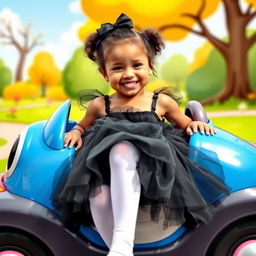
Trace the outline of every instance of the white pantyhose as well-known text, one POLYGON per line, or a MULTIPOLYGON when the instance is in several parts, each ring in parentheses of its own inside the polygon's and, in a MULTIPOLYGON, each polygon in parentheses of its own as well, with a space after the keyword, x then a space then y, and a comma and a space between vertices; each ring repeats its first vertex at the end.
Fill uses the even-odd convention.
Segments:
POLYGON ((94 221, 98 231, 107 245, 110 249, 108 256, 132 256, 136 223, 141 189, 139 177, 136 168, 140 153, 136 147, 127 141, 122 141, 111 148, 109 157, 110 161, 111 176, 110 191, 109 191, 108 186, 104 185, 101 188, 101 193, 90 199, 91 210, 94 221))

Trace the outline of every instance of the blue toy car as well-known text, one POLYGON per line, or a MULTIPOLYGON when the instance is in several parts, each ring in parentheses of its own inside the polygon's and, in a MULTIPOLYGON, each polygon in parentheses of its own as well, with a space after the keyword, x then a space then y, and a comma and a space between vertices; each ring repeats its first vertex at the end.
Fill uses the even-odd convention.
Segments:
MULTIPOLYGON (((64 148, 64 135, 77 123, 68 120, 70 108, 70 101, 66 101, 56 110, 49 120, 33 123, 23 130, 15 142, 9 156, 7 170, 0 178, 0 255, 8 256, 12 255, 21 256, 98 256, 107 254, 107 248, 94 226, 81 226, 70 230, 63 225, 60 214, 53 207, 51 197, 57 182, 67 176, 71 168, 75 153, 74 148, 64 148)), ((214 137, 195 133, 190 140, 190 145, 206 153, 213 158, 217 156, 223 168, 226 184, 231 188, 231 195, 220 198, 216 198, 214 202, 215 208, 214 218, 207 224, 201 224, 196 227, 188 227, 185 223, 162 230, 162 223, 153 223, 145 212, 139 212, 136 231, 134 255, 139 256, 153 255, 166 256, 239 256, 256 255, 256 148, 254 144, 245 141, 215 126, 217 133, 214 137)), ((201 105, 196 102, 189 102, 186 108, 185 113, 195 120, 200 120, 214 125, 207 117, 201 105)), ((214 173, 214 166, 207 166, 214 173)), ((196 155, 191 155, 194 161, 197 161, 196 155)))

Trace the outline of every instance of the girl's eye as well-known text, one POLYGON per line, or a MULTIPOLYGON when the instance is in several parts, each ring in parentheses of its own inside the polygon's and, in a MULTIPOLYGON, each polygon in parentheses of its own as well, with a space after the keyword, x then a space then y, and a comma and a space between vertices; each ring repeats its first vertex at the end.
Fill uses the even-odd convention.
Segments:
POLYGON ((144 64, 140 63, 136 63, 135 62, 134 67, 140 67, 144 64))
POLYGON ((123 68, 120 66, 117 66, 113 67, 113 70, 121 70, 123 68))

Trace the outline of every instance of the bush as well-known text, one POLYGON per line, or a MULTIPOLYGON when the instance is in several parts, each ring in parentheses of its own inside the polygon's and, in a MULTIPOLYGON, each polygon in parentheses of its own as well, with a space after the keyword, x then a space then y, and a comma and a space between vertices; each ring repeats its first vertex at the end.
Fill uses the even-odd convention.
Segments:
POLYGON ((40 95, 40 91, 38 87, 38 86, 35 85, 30 83, 20 82, 19 82, 14 83, 14 84, 6 86, 3 91, 3 97, 6 99, 15 100, 13 101, 18 101, 22 99, 34 99, 40 95))
POLYGON ((56 86, 49 88, 46 94, 46 97, 51 99, 53 100, 62 101, 68 99, 68 97, 65 92, 63 87, 61 86, 56 86))

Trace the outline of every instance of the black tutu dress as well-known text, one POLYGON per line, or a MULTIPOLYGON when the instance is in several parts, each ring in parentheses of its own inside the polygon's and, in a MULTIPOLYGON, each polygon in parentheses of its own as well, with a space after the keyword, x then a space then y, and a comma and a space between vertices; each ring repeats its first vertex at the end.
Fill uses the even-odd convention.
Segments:
MULTIPOLYGON (((218 175, 213 174, 191 161, 188 156, 191 149, 188 144, 190 138, 182 130, 160 119, 155 112, 158 93, 154 93, 151 111, 136 111, 132 108, 125 111, 110 109, 109 97, 105 95, 106 116, 97 119, 91 127, 87 129, 84 138, 84 145, 78 152, 71 171, 63 185, 58 186, 53 197, 55 206, 62 211, 65 219, 74 223, 89 224, 90 216, 89 197, 100 192, 100 185, 110 183, 109 151, 113 145, 121 141, 129 141, 138 148, 141 152, 137 167, 141 185, 140 207, 147 205, 152 207, 144 207, 150 210, 152 220, 157 221, 161 208, 165 214, 164 224, 165 228, 171 224, 183 222, 188 218, 195 223, 207 222, 211 219, 213 212, 212 201, 222 195, 228 193, 228 187, 224 184, 222 170, 220 165, 216 163, 219 168, 218 175)), ((195 152, 201 156, 206 161, 208 157, 199 152, 195 152)))

